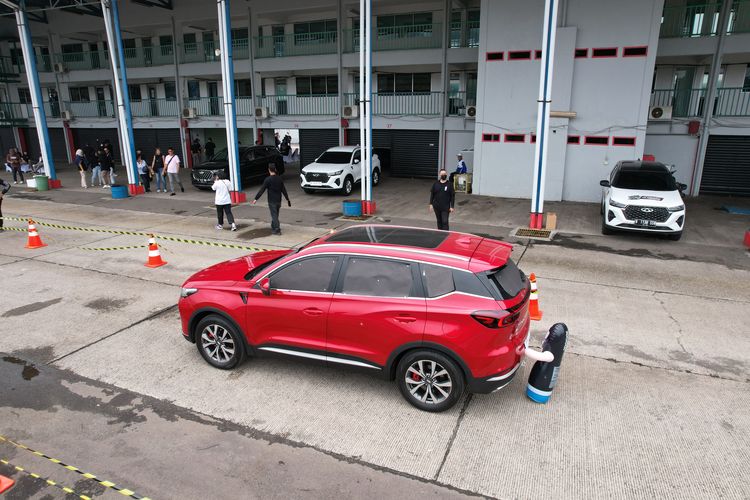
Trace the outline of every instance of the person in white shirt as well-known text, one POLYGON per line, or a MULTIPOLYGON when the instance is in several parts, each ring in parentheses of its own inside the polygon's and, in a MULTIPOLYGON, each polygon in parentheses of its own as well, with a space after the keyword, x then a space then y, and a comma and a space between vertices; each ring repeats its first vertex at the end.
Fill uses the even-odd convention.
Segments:
POLYGON ((180 161, 179 157, 175 154, 174 149, 170 147, 164 161, 164 166, 163 173, 168 176, 169 183, 171 192, 170 196, 175 196, 175 182, 180 186, 181 192, 184 192, 184 188, 179 176, 180 161))
POLYGON ((150 192, 150 172, 147 164, 142 156, 142 153, 139 149, 136 153, 136 163, 137 169, 140 175, 141 183, 144 187, 145 192, 150 192))
POLYGON ((229 180, 225 179, 223 174, 215 174, 213 178, 214 182, 212 188, 215 192, 215 204, 217 212, 218 223, 215 228, 219 230, 223 229, 224 214, 226 214, 228 222, 231 224, 231 231, 236 231, 237 229, 231 209, 231 204, 230 189, 231 185, 229 180))

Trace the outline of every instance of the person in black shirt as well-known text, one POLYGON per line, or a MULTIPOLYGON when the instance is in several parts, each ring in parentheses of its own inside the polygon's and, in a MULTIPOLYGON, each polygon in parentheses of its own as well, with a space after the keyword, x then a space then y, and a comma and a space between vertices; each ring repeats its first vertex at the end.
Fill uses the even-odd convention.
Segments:
POLYGON ((436 216, 437 224, 437 229, 442 230, 449 230, 449 214, 454 211, 455 193, 452 185, 448 181, 447 170, 441 169, 439 173, 439 180, 434 183, 431 189, 430 196, 429 209, 433 210, 436 216))
POLYGON ((206 142, 204 146, 204 150, 206 155, 206 157, 209 161, 213 156, 215 151, 216 146, 214 142, 213 143, 212 138, 209 137, 207 142, 206 142))
MULTIPOLYGON (((10 184, 2 179, 0 179, 0 188, 3 188, 0 192, 0 229, 3 228, 2 204, 3 198, 6 193, 10 190, 10 184)), ((3 232, 0 230, 0 234, 3 232)))
POLYGON ((281 205, 281 198, 282 194, 286 199, 289 207, 291 207, 291 203, 282 178, 277 175, 276 165, 269 165, 268 169, 269 175, 265 179, 261 188, 256 195, 252 203, 254 205, 267 189, 268 191, 268 205, 272 220, 271 223, 272 234, 277 235, 281 235, 279 220, 279 213, 281 205))

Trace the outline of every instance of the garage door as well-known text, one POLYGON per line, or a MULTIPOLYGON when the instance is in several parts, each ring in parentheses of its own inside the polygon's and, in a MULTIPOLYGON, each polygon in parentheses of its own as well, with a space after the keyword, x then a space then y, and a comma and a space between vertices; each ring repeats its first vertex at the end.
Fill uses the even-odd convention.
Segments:
POLYGON ((12 128, 8 127, 2 127, 0 130, 0 154, 2 154, 3 159, 11 147, 15 147, 15 140, 12 128))
POLYGON ((167 148, 172 147, 177 151, 181 151, 180 144, 180 132, 178 127, 173 129, 134 129, 134 141, 136 150, 140 149, 143 153, 145 159, 150 162, 156 147, 161 148, 162 153, 166 155, 167 148))
POLYGON ((328 149, 339 145, 338 133, 338 129, 299 129, 300 147, 300 165, 304 166, 314 161, 321 154, 328 149))
POLYGON ((701 194, 730 194, 744 196, 750 196, 750 136, 732 136, 710 135, 705 159, 700 191, 701 194))
POLYGON ((60 128, 51 128, 49 131, 49 136, 51 144, 52 154, 53 159, 59 163, 63 163, 67 164, 68 161, 67 156, 67 147, 65 143, 64 129, 60 128))
POLYGON ((32 159, 36 160, 40 155, 41 150, 39 145, 39 141, 36 128, 19 127, 19 133, 22 134, 26 141, 26 149, 32 159))
MULTIPOLYGON (((373 129, 373 148, 391 148, 391 176, 412 177, 433 178, 437 175, 439 144, 439 131, 427 130, 391 130, 373 129)), ((359 129, 347 129, 347 144, 359 144, 359 129)))
POLYGON ((119 150, 119 140, 118 133, 116 128, 73 128, 72 130, 76 148, 81 148, 88 144, 95 148, 98 142, 99 141, 107 139, 112 145, 114 150, 112 153, 115 160, 121 161, 119 150))

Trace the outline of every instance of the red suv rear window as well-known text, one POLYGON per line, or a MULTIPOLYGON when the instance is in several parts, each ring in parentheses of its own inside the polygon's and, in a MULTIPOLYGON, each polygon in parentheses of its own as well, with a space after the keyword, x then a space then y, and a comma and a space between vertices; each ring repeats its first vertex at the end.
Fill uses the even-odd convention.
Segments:
POLYGON ((504 266, 496 270, 491 272, 487 275, 491 283, 503 299, 509 299, 517 296, 526 286, 526 277, 510 258, 504 266))

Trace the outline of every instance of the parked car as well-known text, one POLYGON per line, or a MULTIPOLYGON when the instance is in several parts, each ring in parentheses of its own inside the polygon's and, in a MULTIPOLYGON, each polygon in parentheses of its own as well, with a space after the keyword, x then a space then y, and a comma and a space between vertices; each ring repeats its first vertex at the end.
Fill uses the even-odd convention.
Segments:
POLYGON ((334 232, 295 250, 273 250, 256 253, 214 265, 193 275, 183 284, 179 304, 183 336, 195 344, 203 359, 219 369, 236 368, 247 356, 274 355, 290 356, 361 370, 395 381, 406 401, 425 411, 442 411, 454 406, 466 388, 473 393, 489 393, 508 385, 519 368, 528 341, 530 284, 510 257, 512 246, 500 241, 464 233, 382 225, 362 225, 334 232))
POLYGON ((685 205, 680 193, 688 186, 676 182, 670 169, 662 163, 643 161, 622 161, 617 163, 612 171, 609 179, 601 180, 600 184, 603 188, 601 207, 602 219, 602 233, 606 235, 618 230, 637 231, 663 234, 674 240, 680 240, 685 224, 685 205))
MULTIPOLYGON (((313 162, 303 167, 300 173, 301 186, 306 193, 311 193, 317 190, 336 190, 345 195, 351 194, 354 184, 361 181, 361 148, 357 146, 341 146, 328 149, 313 162)), ((381 173, 381 165, 378 156, 373 153, 372 164, 372 182, 373 186, 379 185, 381 173)))
MULTIPOLYGON (((278 150, 273 146, 239 147, 240 168, 241 180, 244 183, 263 178, 268 175, 268 164, 275 164, 279 176, 284 174, 284 161, 278 150)), ((222 172, 229 177, 229 166, 227 149, 225 148, 216 152, 211 159, 193 168, 191 175, 192 184, 199 189, 210 189, 213 183, 213 174, 222 172)))

